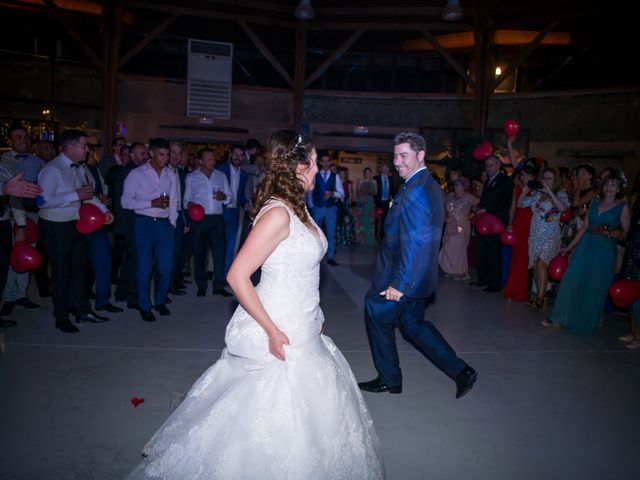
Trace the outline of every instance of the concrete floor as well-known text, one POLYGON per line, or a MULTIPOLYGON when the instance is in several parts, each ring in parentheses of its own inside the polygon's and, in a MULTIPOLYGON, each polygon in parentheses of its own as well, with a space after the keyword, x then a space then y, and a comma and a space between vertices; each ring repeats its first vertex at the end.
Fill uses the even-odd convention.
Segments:
MULTIPOLYGON (((479 380, 472 392, 461 400, 454 399, 454 384, 398 335, 404 376, 403 395, 364 394, 382 442, 388 479, 626 479, 639 477, 637 456, 640 442, 640 352, 627 351, 615 338, 626 332, 626 317, 610 314, 592 338, 577 338, 564 331, 540 328, 541 314, 530 313, 524 305, 505 303, 498 294, 487 294, 465 284, 442 278, 437 301, 426 313, 467 362, 479 371, 479 380)), ((19 326, 0 332, 0 480, 120 479, 139 461, 139 450, 170 413, 170 406, 221 353, 225 326, 234 308, 233 300, 215 297, 197 298, 192 285, 187 296, 173 298, 171 317, 160 317, 156 324, 145 323, 132 311, 113 316, 108 324, 81 326, 81 334, 67 335, 54 329, 49 299, 43 300, 41 311, 16 310, 12 318, 20 320, 19 326), (143 397, 146 401, 135 409, 130 402, 131 397, 143 397)), ((347 357, 358 380, 369 380, 375 376, 363 323, 362 302, 372 274, 373 250, 339 252, 339 267, 322 266, 322 303, 326 319, 325 329, 347 357)))

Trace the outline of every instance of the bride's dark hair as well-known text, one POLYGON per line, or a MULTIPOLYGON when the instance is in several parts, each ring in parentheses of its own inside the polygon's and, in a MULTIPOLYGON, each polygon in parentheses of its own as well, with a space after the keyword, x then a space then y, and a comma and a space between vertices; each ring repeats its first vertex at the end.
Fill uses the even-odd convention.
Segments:
POLYGON ((280 130, 270 136, 266 143, 264 157, 264 167, 266 171, 266 176, 257 189, 255 211, 259 212, 269 198, 277 198, 287 203, 302 222, 307 222, 308 218, 303 199, 305 188, 304 181, 296 174, 296 168, 300 163, 310 168, 311 156, 314 146, 310 138, 289 130, 280 130))

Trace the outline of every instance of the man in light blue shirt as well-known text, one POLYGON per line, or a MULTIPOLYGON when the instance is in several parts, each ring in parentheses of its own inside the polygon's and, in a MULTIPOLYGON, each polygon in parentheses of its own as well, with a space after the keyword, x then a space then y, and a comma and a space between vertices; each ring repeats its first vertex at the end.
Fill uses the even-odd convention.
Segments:
MULTIPOLYGON (((33 183, 37 183, 38 175, 44 164, 42 160, 30 154, 30 138, 26 128, 19 123, 9 128, 7 143, 11 146, 11 150, 3 154, 0 160, 0 164, 4 166, 14 175, 24 172, 23 180, 33 183)), ((10 315, 15 305, 30 309, 38 309, 39 305, 30 300, 27 296, 29 281, 29 272, 18 273, 10 268, 4 295, 4 303, 1 314, 10 315)), ((38 222, 38 208, 34 199, 15 198, 11 209, 15 211, 20 210, 27 213, 34 222, 38 222)), ((21 242, 25 240, 25 232, 26 218, 14 214, 14 220, 18 226, 15 236, 15 242, 21 242)))

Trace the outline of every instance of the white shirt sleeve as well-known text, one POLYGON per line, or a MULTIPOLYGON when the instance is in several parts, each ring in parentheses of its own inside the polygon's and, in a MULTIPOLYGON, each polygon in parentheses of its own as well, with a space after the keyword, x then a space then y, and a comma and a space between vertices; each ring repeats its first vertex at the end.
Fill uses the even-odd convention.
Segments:
POLYGON ((339 200, 345 199, 344 198, 344 190, 342 182, 339 177, 336 173, 336 188, 333 197, 339 200))

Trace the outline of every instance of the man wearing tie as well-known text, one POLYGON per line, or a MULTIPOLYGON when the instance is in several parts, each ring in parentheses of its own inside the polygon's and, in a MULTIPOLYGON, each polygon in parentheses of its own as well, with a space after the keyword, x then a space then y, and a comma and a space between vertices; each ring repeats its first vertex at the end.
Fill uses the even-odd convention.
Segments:
POLYGON ((112 207, 115 217, 113 232, 116 238, 122 237, 119 241, 125 244, 124 260, 118 276, 118 284, 115 291, 115 297, 117 301, 126 301, 128 309, 138 309, 137 274, 137 265, 135 241, 135 211, 123 208, 121 201, 124 189, 125 179, 132 170, 146 163, 149 158, 149 152, 147 146, 136 141, 130 147, 131 157, 130 162, 123 166, 116 169, 113 176, 113 187, 110 193, 112 201, 112 207))
POLYGON ((182 276, 182 267, 185 262, 181 262, 183 251, 183 242, 185 235, 190 231, 190 222, 183 202, 186 182, 187 171, 183 168, 180 165, 185 147, 183 143, 179 142, 170 142, 170 157, 168 166, 176 174, 177 204, 178 215, 175 232, 172 274, 169 293, 173 295, 180 296, 185 294, 182 276))
POLYGON ((334 258, 335 254, 335 240, 337 224, 337 202, 344 199, 344 191, 342 183, 336 174, 331 171, 332 162, 328 152, 322 152, 319 156, 319 161, 321 169, 316 175, 315 185, 311 195, 312 203, 311 213, 314 220, 320 228, 324 228, 328 242, 327 257, 327 263, 332 266, 338 265, 334 258))
POLYGON ((69 320, 70 299, 75 310, 77 323, 97 323, 109 320, 90 311, 87 280, 89 262, 87 239, 75 229, 81 203, 92 203, 106 214, 105 224, 112 224, 114 217, 96 196, 84 173, 82 165, 86 160, 88 149, 86 133, 76 130, 65 130, 60 137, 62 153, 44 166, 38 177, 38 182, 43 191, 42 196, 43 203, 40 208, 39 230, 51 259, 51 290, 56 328, 67 333, 75 333, 80 330, 69 320))
POLYGON ((228 271, 235 256, 239 228, 242 224, 245 209, 248 207, 248 199, 246 196, 246 186, 248 175, 241 167, 244 164, 246 159, 243 146, 238 145, 234 145, 231 149, 228 163, 224 163, 217 166, 217 169, 224 173, 227 179, 231 193, 228 204, 224 208, 225 235, 226 239, 225 266, 224 272, 225 276, 228 271))
POLYGON ((132 170, 126 177, 121 202, 123 208, 135 211, 134 235, 136 248, 138 304, 143 321, 152 322, 157 320, 151 311, 150 292, 151 274, 155 258, 154 308, 161 316, 171 315, 165 304, 172 274, 174 241, 174 231, 177 219, 177 198, 176 175, 167 166, 169 159, 170 145, 167 140, 160 138, 150 139, 149 147, 150 161, 132 170))
MULTIPOLYGON (((33 183, 37 183, 39 173, 44 165, 44 161, 30 154, 30 139, 26 128, 19 123, 9 128, 7 142, 11 146, 11 150, 3 154, 0 163, 9 169, 13 175, 24 172, 23 180, 33 183)), ((29 272, 18 273, 10 268, 4 295, 4 303, 1 314, 7 315, 11 314, 14 306, 19 306, 29 309, 38 309, 39 305, 30 300, 27 296, 29 281, 29 272)), ((37 223, 38 219, 38 208, 34 199, 14 198, 12 210, 20 211, 37 223)), ((24 241, 26 218, 13 217, 18 227, 15 236, 15 241, 20 242, 24 241)), ((46 280, 46 272, 41 271, 37 279, 41 280, 38 285, 44 293, 48 293, 49 287, 46 280)))
POLYGON ((405 182, 400 191, 394 198, 385 227, 385 236, 378 255, 373 284, 365 298, 366 325, 375 366, 379 376, 372 381, 360 383, 359 387, 365 391, 377 393, 386 392, 398 394, 402 392, 402 377, 395 337, 395 328, 399 327, 405 336, 425 354, 427 358, 456 383, 456 398, 460 398, 471 389, 477 377, 477 372, 460 359, 433 324, 425 319, 425 309, 428 298, 436 293, 439 272, 438 253, 444 221, 444 200, 442 191, 425 166, 426 143, 423 137, 413 132, 403 132, 396 136, 394 150, 394 165, 405 182))
POLYGON ((194 249, 194 276, 198 289, 196 295, 200 297, 205 296, 207 284, 206 275, 206 260, 207 246, 211 251, 214 269, 213 294, 225 297, 232 295, 225 289, 225 231, 226 225, 223 216, 223 204, 231 202, 232 192, 225 176, 221 171, 214 170, 216 164, 213 151, 209 149, 203 149, 198 154, 198 162, 201 168, 187 174, 184 199, 185 205, 199 204, 205 209, 205 217, 201 220, 192 224, 192 230, 194 249))
MULTIPOLYGON (((504 225, 508 225, 509 213, 512 201, 514 185, 512 179, 500 171, 501 164, 500 160, 492 155, 485 160, 485 168, 488 178, 483 189, 477 208, 477 214, 486 212, 495 216, 502 221, 504 225)), ((490 293, 502 291, 502 245, 499 234, 489 234, 476 236, 477 246, 477 280, 470 285, 486 287, 482 291, 490 293)))
POLYGON ((373 177, 377 184, 377 191, 374 197, 375 206, 382 209, 383 213, 381 217, 376 216, 375 221, 375 233, 377 242, 381 244, 384 234, 383 227, 389 208, 389 203, 391 199, 395 194, 395 189, 391 183, 391 179, 389 175, 389 166, 384 161, 381 166, 381 174, 373 177))

